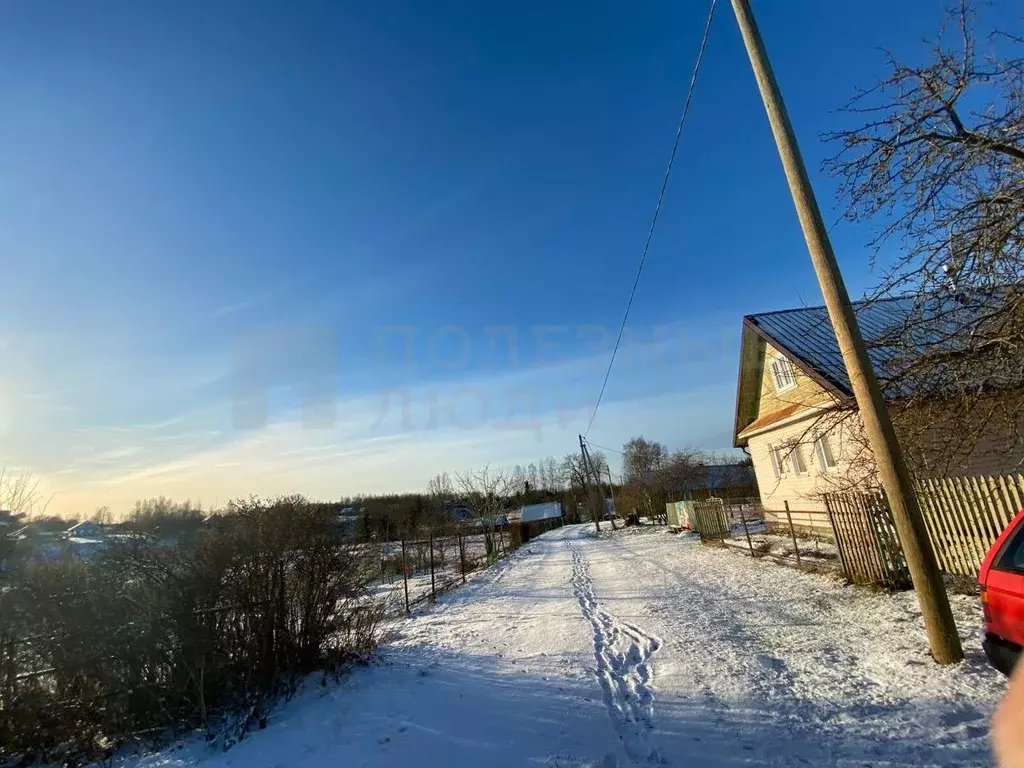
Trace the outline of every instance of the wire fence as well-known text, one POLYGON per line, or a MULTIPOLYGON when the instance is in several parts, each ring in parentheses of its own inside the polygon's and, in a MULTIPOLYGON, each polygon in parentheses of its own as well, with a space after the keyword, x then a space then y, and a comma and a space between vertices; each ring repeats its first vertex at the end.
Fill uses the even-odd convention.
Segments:
POLYGON ((764 510, 757 499, 726 499, 711 498, 692 503, 691 526, 703 543, 744 549, 753 557, 792 562, 801 567, 846 571, 836 535, 827 512, 810 510, 764 510))
POLYGON ((562 518, 528 523, 513 522, 486 527, 479 524, 465 523, 438 531, 422 531, 402 536, 396 541, 381 542, 377 545, 380 567, 379 581, 375 591, 391 597, 406 614, 422 603, 435 602, 438 596, 466 582, 469 574, 487 567, 519 548, 523 543, 545 531, 562 525, 562 518))

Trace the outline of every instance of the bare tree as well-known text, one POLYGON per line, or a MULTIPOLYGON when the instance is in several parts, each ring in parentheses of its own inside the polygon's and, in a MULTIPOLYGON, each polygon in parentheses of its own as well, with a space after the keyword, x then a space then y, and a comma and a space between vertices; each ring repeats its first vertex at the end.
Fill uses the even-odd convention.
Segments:
POLYGON ((561 482, 566 490, 565 496, 567 501, 565 505, 569 519, 574 522, 579 521, 579 512, 585 506, 587 497, 587 474, 583 466, 582 458, 579 453, 571 452, 564 456, 559 466, 559 471, 561 482))
POLYGON ((46 497, 40 489, 40 480, 29 471, 13 473, 4 466, 0 468, 0 510, 20 516, 30 515, 40 516, 45 515, 51 497, 46 497))
POLYGON ((559 491, 565 488, 559 468, 558 462, 555 457, 549 456, 542 463, 544 486, 547 490, 554 491, 559 491))
MULTIPOLYGON (((546 486, 543 469, 543 459, 537 462, 533 462, 524 469, 524 474, 521 480, 529 480, 531 489, 537 491, 541 491, 545 490, 546 486)), ((520 489, 525 486, 521 482, 520 489)))
POLYGON ((623 481, 627 483, 634 482, 648 482, 656 471, 662 468, 668 454, 667 448, 660 443, 639 436, 631 439, 623 446, 623 481))
POLYGON ((484 533, 486 547, 488 554, 495 554, 498 546, 503 540, 495 522, 506 509, 510 498, 516 493, 519 480, 515 474, 486 465, 482 468, 474 471, 456 473, 454 477, 454 486, 467 502, 484 533))
POLYGON ((708 486, 708 466, 714 463, 714 456, 701 450, 687 447, 668 455, 662 463, 660 470, 656 472, 654 481, 656 485, 666 496, 673 495, 677 496, 686 491, 708 486))
POLYGON ((428 496, 441 510, 455 502, 456 495, 455 487, 447 472, 436 475, 428 482, 426 492, 428 496))
POLYGON ((979 41, 976 14, 969 0, 952 7, 924 65, 911 65, 887 53, 888 75, 872 87, 858 92, 842 111, 855 126, 826 136, 839 150, 824 166, 840 183, 838 193, 850 221, 882 221, 871 242, 873 264, 882 252, 897 255, 886 265, 873 299, 910 293, 901 308, 899 321, 878 340, 880 376, 889 398, 901 401, 892 416, 913 466, 934 473, 958 462, 985 442, 988 450, 1000 455, 1024 455, 1020 421, 1024 408, 1024 160, 1024 38, 996 29, 979 41), (948 442, 935 441, 934 417, 941 416, 948 442))
POLYGON ((112 511, 108 506, 99 506, 93 513, 90 519, 94 522, 101 525, 108 525, 113 522, 112 511))
POLYGON ((435 523, 436 529, 441 532, 455 535, 458 548, 461 572, 465 573, 466 565, 465 559, 466 539, 465 521, 458 516, 454 508, 457 497, 457 492, 449 475, 445 472, 437 475, 428 481, 426 493, 431 509, 431 516, 435 523))

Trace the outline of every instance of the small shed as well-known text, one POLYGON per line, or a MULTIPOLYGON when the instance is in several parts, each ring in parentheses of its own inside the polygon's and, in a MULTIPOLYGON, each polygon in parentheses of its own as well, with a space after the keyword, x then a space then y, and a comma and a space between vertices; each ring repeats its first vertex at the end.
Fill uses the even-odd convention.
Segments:
POLYGON ((563 513, 561 502, 547 502, 545 503, 527 505, 522 507, 520 520, 524 523, 563 518, 563 513))
POLYGON ((543 503, 523 506, 521 510, 519 529, 522 543, 554 528, 559 527, 563 524, 563 507, 560 501, 543 503))

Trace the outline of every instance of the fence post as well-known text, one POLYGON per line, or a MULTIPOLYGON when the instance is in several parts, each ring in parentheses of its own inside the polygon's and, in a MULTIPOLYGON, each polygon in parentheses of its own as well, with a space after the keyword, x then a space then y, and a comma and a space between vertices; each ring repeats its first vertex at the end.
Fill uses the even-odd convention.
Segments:
POLYGON ((750 550, 752 557, 754 553, 751 539, 745 517, 742 507, 742 502, 739 507, 740 516, 748 546, 750 550))
POLYGON ((464 536, 461 527, 459 528, 458 539, 460 555, 460 565, 463 583, 466 584, 466 566, 465 559, 464 536))
POLYGON ((431 529, 428 533, 429 551, 430 560, 429 560, 431 580, 431 602, 436 602, 435 581, 434 556, 433 539, 433 533, 431 529))
POLYGON ((788 499, 784 503, 788 524, 788 525, 794 547, 797 564, 799 567, 801 564, 801 558, 791 514, 788 499))
POLYGON ((403 581, 406 611, 407 615, 410 611, 408 587, 408 576, 406 558, 406 550, 404 533, 401 540, 402 565, 403 581))

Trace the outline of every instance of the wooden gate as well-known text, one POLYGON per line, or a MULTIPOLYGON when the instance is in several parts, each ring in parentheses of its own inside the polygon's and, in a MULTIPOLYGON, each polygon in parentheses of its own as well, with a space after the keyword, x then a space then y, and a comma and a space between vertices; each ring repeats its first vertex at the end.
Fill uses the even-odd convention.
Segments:
POLYGON ((707 500, 693 502, 693 527, 699 534, 702 542, 713 541, 721 541, 732 536, 728 516, 725 511, 723 499, 719 498, 711 498, 707 500))
POLYGON ((893 589, 906 588, 910 583, 909 573, 887 502, 883 493, 871 494, 829 494, 825 496, 826 505, 834 530, 841 560, 847 578, 855 584, 874 584, 893 589))

